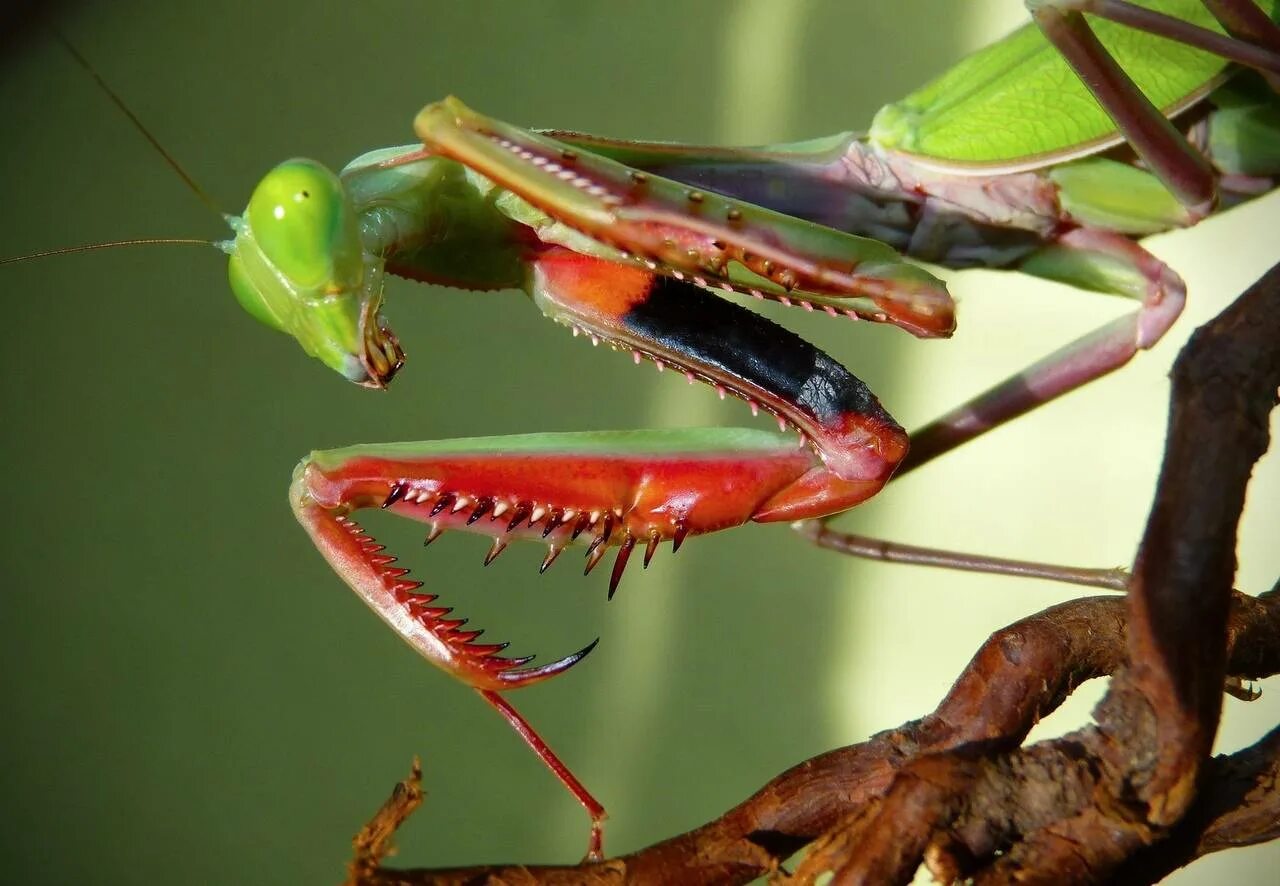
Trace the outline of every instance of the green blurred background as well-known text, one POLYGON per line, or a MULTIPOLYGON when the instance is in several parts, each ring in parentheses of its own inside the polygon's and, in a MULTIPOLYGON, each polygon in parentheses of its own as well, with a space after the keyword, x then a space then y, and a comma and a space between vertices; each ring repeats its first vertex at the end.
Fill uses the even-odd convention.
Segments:
MULTIPOLYGON (((243 315, 228 292, 220 254, 176 247, 110 251, 3 268, 3 542, 0 880, 27 883, 326 883, 339 879, 350 836, 421 754, 429 800, 401 834, 399 863, 439 865, 501 860, 574 861, 586 840, 584 815, 491 710, 408 651, 326 568, 291 518, 284 495, 291 467, 310 449, 357 442, 533 431, 753 422, 743 408, 565 336, 516 294, 463 294, 395 282, 389 312, 411 362, 387 395, 355 389, 243 315)), ((59 5, 49 15, 223 207, 238 212, 258 177, 279 159, 306 154, 338 167, 365 149, 411 141, 410 119, 425 102, 453 92, 481 111, 522 124, 704 142, 779 142, 864 125, 876 109, 1021 20, 1020 3, 840 0, 587 2, 120 3, 59 5)), ((626 852, 711 818, 792 763, 927 712, 989 631, 1074 593, 1047 585, 862 564, 811 549, 781 526, 701 539, 630 574, 609 606, 601 573, 584 580, 569 557, 539 579, 540 549, 518 546, 482 572, 486 540, 456 534, 420 552, 420 528, 373 520, 370 527, 450 603, 518 651, 557 656, 601 635, 600 648, 572 674, 513 699, 611 812, 606 848, 626 852)), ((904 541, 1091 565, 1129 563, 1149 503, 1165 420, 1167 369, 1181 340, 1274 261, 1280 199, 1274 195, 1195 229, 1150 241, 1188 279, 1192 305, 1172 337, 1125 372, 902 481, 844 523, 904 541)), ((223 236, 221 223, 197 202, 46 32, 11 25, 0 62, 2 254, 132 236, 223 236)), ((850 365, 909 428, 1126 306, 994 272, 952 275, 962 327, 954 342, 919 343, 898 332, 782 310, 770 312, 850 365)), ((1259 469, 1242 540, 1240 587, 1260 592, 1280 573, 1280 474, 1274 456, 1259 469)), ((1278 846, 1203 861, 1177 882, 1261 881, 1280 864, 1278 846)), ((1280 719, 1279 683, 1252 706, 1228 700, 1223 748, 1245 745, 1280 719)), ((1038 735, 1081 723, 1101 687, 1088 687, 1038 735)))

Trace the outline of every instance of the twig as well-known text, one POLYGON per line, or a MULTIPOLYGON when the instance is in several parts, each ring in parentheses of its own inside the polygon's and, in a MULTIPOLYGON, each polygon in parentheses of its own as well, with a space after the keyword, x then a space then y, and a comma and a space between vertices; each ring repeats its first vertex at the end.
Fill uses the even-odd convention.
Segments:
POLYGON ((348 877, 343 886, 356 886, 370 881, 380 867, 382 861, 393 852, 391 841, 399 827, 423 802, 423 792, 421 786, 422 774, 420 761, 415 757, 409 777, 396 785, 389 797, 370 820, 353 838, 353 857, 348 867, 348 877))

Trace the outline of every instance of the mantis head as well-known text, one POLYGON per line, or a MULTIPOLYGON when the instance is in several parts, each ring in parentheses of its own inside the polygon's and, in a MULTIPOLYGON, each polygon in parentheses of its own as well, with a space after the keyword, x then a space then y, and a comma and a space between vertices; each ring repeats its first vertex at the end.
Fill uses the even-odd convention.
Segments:
POLYGON ((369 387, 383 388, 403 363, 403 352, 379 313, 383 296, 381 260, 363 253, 356 215, 337 176, 321 164, 307 159, 293 159, 276 166, 257 184, 243 216, 230 220, 236 235, 230 246, 229 281, 238 301, 256 319, 295 338, 305 351, 353 382, 369 387))

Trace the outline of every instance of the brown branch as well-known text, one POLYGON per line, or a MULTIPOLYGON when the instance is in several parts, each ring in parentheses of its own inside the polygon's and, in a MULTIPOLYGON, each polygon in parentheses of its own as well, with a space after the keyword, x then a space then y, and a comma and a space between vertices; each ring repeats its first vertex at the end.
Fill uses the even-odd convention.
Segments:
POLYGON ((1129 593, 1131 684, 1155 716, 1155 732, 1150 738, 1158 756, 1141 789, 1154 824, 1173 824, 1183 815, 1193 796, 1199 764, 1210 752, 1221 709, 1226 647, 1225 631, 1235 568, 1236 532, 1253 464, 1267 451, 1268 421, 1280 382, 1280 266, 1276 266, 1213 322, 1196 331, 1175 362, 1172 377, 1172 400, 1166 449, 1154 503, 1139 550, 1129 593))
POLYGON ((1156 498, 1140 550, 1128 599, 1128 667, 1120 672, 1096 715, 1097 726, 1055 742, 974 760, 971 750, 912 761, 897 777, 875 812, 852 819, 807 860, 801 872, 807 877, 832 869, 839 883, 905 882, 925 858, 940 878, 972 873, 981 882, 1041 880, 1092 882, 1108 878, 1123 861, 1164 839, 1194 802, 1218 719, 1225 668, 1236 528, 1252 464, 1266 451, 1268 418, 1280 380, 1280 317, 1280 269, 1278 265, 1210 325, 1195 334, 1175 364, 1168 442, 1156 498))
POLYGON ((1215 758, 1211 763, 1204 791, 1188 814, 1171 832, 1168 839, 1155 850, 1136 855, 1118 869, 1114 878, 1118 882, 1153 883, 1204 854, 1280 838, 1280 730, 1279 726, 1253 747, 1224 758, 1215 758))
POLYGON ((382 861, 393 852, 392 840, 396 831, 421 804, 423 800, 421 763, 415 756, 409 777, 395 786, 391 795, 353 839, 353 857, 348 867, 348 876, 344 886, 358 886, 362 883, 370 882, 377 872, 382 861))
MULTIPOLYGON (((599 866, 490 866, 450 870, 381 870, 361 882, 369 884, 467 883, 485 875, 507 882, 591 882, 589 875, 599 882, 745 882, 770 872, 795 851, 884 793, 899 768, 918 756, 973 744, 1016 746, 1033 724, 1050 712, 1083 680, 1112 673, 1124 660, 1126 636, 1123 599, 1098 596, 1064 603, 998 631, 983 645, 933 714, 855 745, 828 752, 784 772, 743 803, 703 827, 599 866)), ((1258 599, 1238 595, 1230 626, 1232 674, 1253 678, 1280 672, 1280 594, 1258 599)))
MULTIPOLYGON (((1157 492, 1127 598, 1089 598, 1057 606, 1003 629, 983 645, 933 714, 858 744, 820 755, 781 774, 748 800, 698 829, 602 864, 557 867, 509 865, 446 870, 395 871, 372 863, 386 847, 385 837, 370 841, 352 869, 353 881, 367 884, 636 882, 733 883, 773 872, 797 849, 815 843, 793 880, 804 882, 830 870, 840 883, 907 882, 923 860, 938 878, 973 877, 976 882, 1151 882, 1204 853, 1280 837, 1280 728, 1244 752, 1211 761, 1208 754, 1217 726, 1225 677, 1257 678, 1280 672, 1280 588, 1257 599, 1231 593, 1236 529, 1251 468, 1267 447, 1267 419, 1280 385, 1280 275, 1278 264, 1219 317, 1195 334, 1175 363, 1168 440, 1157 492), (1020 748, 1029 729, 1086 678, 1115 674, 1094 726, 1057 740, 1020 748)), ((380 820, 398 824, 402 816, 384 811, 380 820)))

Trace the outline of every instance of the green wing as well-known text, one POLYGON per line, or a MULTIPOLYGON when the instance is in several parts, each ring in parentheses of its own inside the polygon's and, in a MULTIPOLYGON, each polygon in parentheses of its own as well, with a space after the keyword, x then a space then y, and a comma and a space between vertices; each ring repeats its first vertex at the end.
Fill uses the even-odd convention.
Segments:
MULTIPOLYGON (((870 128, 870 139, 880 146, 960 165, 1015 164, 1037 166, 1103 146, 1117 138, 1116 128, 1082 83, 1032 23, 968 57, 920 90, 880 110, 870 128)), ((1173 114, 1202 98, 1229 66, 1217 56, 1104 20, 1089 19, 1102 42, 1157 108, 1173 114)), ((1199 0, 1139 0, 1140 4, 1222 33, 1220 27, 1199 0)), ((1260 0, 1259 4, 1274 20, 1280 0, 1260 0)))

